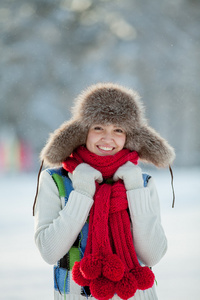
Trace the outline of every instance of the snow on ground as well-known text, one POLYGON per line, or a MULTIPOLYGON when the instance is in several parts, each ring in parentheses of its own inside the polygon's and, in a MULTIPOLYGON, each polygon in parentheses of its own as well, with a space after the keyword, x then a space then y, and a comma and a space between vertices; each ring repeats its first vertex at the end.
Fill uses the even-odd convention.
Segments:
MULTIPOLYGON (((36 186, 36 174, 14 174, 12 175, 1 175, 0 180, 0 267, 0 299, 5 300, 53 300, 53 277, 52 266, 50 266, 43 261, 33 241, 34 221, 32 214, 32 207, 36 186)), ((168 171, 155 170, 151 171, 155 179, 161 201, 162 222, 168 239, 168 252, 158 265, 153 268, 158 284, 157 289, 158 295, 160 300, 186 300, 199 298, 200 292, 200 200, 198 192, 200 169, 174 169, 174 181, 176 197, 175 209, 171 209, 172 195, 170 181, 170 175, 168 171)))

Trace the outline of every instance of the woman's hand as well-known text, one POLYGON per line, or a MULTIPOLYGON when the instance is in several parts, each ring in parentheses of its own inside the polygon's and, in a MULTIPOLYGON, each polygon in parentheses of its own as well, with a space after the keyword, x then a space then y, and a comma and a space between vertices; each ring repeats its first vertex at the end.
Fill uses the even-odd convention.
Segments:
POLYGON ((144 186, 141 168, 138 166, 137 166, 129 161, 128 161, 118 169, 115 173, 113 177, 113 180, 116 181, 120 179, 122 179, 124 182, 125 187, 127 191, 139 188, 141 188, 144 186))
POLYGON ((102 174, 100 172, 89 165, 85 163, 80 163, 75 169, 72 174, 70 173, 69 172, 69 176, 71 180, 75 191, 80 192, 80 193, 90 197, 93 198, 96 190, 96 186, 95 181, 98 181, 96 182, 101 183, 103 180, 102 174))

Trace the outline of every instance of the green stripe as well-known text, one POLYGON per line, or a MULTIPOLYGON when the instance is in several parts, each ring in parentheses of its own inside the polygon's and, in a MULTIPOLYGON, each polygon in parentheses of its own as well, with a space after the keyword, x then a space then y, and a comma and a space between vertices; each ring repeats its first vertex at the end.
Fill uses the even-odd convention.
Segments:
POLYGON ((78 248, 76 247, 72 247, 69 251, 69 264, 70 270, 73 268, 74 264, 76 261, 80 261, 80 253, 78 248))
POLYGON ((64 182, 62 176, 58 175, 59 174, 54 173, 52 176, 58 188, 59 192, 59 196, 61 197, 65 197, 66 195, 64 182))

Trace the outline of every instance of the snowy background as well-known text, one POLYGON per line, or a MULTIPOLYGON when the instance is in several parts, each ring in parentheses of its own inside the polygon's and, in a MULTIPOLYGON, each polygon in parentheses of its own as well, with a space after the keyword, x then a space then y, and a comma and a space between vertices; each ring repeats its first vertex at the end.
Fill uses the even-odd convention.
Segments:
POLYGON ((146 115, 151 126, 157 130, 177 151, 176 165, 183 166, 193 166, 200 165, 200 124, 199 120, 200 110, 200 50, 200 0, 194 0, 78 0, 0 0, 0 143, 0 170, 18 169, 23 170, 38 169, 38 154, 43 146, 50 132, 54 131, 62 122, 70 118, 70 109, 73 100, 81 90, 92 84, 101 81, 111 81, 137 90, 141 96, 146 108, 146 115), (22 159, 21 153, 26 154, 26 161, 22 159))
POLYGON ((37 171, 39 167, 38 156, 50 132, 54 130, 64 121, 70 118, 70 109, 73 99, 84 88, 99 81, 113 81, 135 89, 139 92, 146 107, 146 114, 150 124, 154 128, 174 147, 177 155, 173 169, 176 198, 175 208, 171 209, 172 197, 169 172, 149 168, 149 173, 154 175, 161 200, 162 221, 169 243, 167 254, 154 269, 158 283, 157 289, 160 300, 188 300, 200 298, 200 198, 199 194, 200 162, 200 83, 200 0, 60 0, 0 0, 0 165, 0 299, 5 300, 53 300, 53 269, 43 261, 33 242, 34 224, 32 214, 32 208, 36 187, 37 171))
MULTIPOLYGON (((176 197, 175 208, 171 209, 172 199, 172 195, 170 183, 170 173, 166 170, 147 170, 154 176, 159 194, 161 203, 162 221, 168 240, 168 252, 158 265, 153 268, 158 283, 157 290, 159 299, 164 300, 178 300, 199 299, 200 291, 200 213, 199 185, 200 168, 188 169, 178 169, 174 168, 174 181, 176 197)), ((1 251, 0 260, 0 292, 0 299, 5 300, 45 300, 43 299, 53 300, 53 276, 52 267, 44 262, 35 246, 33 238, 34 224, 34 220, 32 216, 32 207, 36 186, 36 182, 37 174, 23 174, 23 175, 1 176, 0 179, 1 184, 0 195, 0 247, 1 251)))

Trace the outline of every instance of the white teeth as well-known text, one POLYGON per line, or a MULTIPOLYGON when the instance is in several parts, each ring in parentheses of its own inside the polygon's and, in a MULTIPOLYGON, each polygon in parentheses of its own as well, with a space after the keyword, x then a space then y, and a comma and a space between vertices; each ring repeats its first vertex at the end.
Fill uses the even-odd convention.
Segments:
POLYGON ((99 147, 101 150, 110 151, 114 148, 112 147, 99 146, 99 147))

